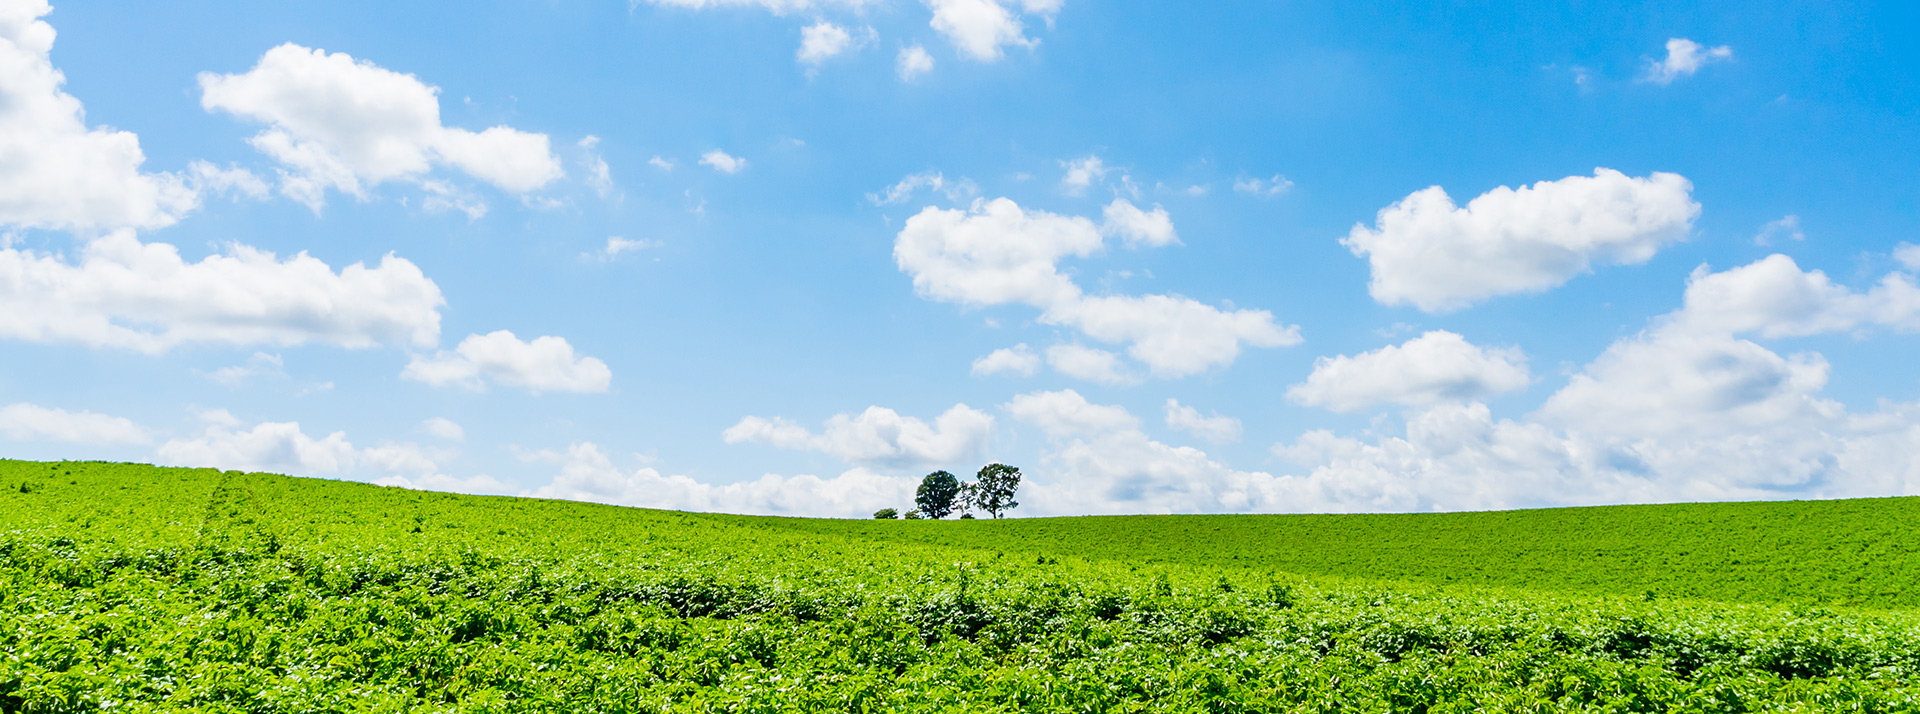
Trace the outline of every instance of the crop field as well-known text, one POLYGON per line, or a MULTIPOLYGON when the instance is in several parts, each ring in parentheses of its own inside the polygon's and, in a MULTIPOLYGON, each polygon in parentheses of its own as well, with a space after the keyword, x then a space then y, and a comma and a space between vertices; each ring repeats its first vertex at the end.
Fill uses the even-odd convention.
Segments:
POLYGON ((560 712, 988 711, 1017 712, 1920 711, 1920 631, 1912 540, 1920 499, 1663 506, 1409 516, 1219 516, 866 522, 700 515, 562 502, 449 495, 272 475, 98 463, 0 462, 0 712, 138 711, 271 712, 527 711, 560 712))

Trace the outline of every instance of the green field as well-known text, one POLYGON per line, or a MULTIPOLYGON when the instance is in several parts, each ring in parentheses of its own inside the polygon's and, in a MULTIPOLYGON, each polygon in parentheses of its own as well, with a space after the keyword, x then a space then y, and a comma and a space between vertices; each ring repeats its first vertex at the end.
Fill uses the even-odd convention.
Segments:
POLYGON ((1200 516, 874 522, 703 515, 523 499, 458 496, 280 476, 114 464, 0 462, 0 711, 1061 711, 1432 711, 1920 711, 1920 564, 1910 544, 1920 522, 1920 499, 1625 507, 1403 516, 1200 516))

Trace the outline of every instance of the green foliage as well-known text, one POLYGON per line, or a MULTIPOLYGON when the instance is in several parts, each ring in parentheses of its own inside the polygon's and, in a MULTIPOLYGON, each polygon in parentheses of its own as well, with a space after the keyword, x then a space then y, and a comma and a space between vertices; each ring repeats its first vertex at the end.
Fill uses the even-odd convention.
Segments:
POLYGON ((889 507, 880 509, 874 513, 873 518, 877 520, 887 520, 900 518, 897 510, 889 507))
MULTIPOLYGON (((688 514, 541 500, 458 496, 270 475, 111 464, 0 462, 0 497, 0 712, 146 712, 495 711, 586 712, 961 711, 1018 712, 1913 711, 1920 707, 1920 615, 1835 606, 1719 603, 1665 588, 1650 602, 1637 591, 1522 590, 1439 584, 1317 577, 1231 557, 1330 544, 1350 531, 1303 538, 1295 517, 1253 520, 1292 545, 1230 540, 1245 519, 1097 519, 900 524, 688 514), (1071 523, 1094 523, 1108 538, 1041 542, 1071 523), (1241 545, 1207 556, 1208 542, 1241 545)), ((1809 528, 1794 560, 1772 551, 1720 550, 1720 559, 1802 563, 1845 557, 1831 504, 1795 504, 1809 528)), ((1406 573, 1497 549, 1473 540, 1423 541, 1409 535, 1386 539, 1378 561, 1406 573), (1425 559, 1390 558, 1396 544, 1425 559)), ((1896 583, 1916 572, 1905 551, 1887 548, 1857 577, 1896 583)), ((1911 516, 1912 498, 1846 503, 1896 527, 1911 516)), ((1611 511, 1649 543, 1662 534, 1640 510, 1611 511)), ((1552 511, 1513 522, 1554 538, 1552 511)), ((1364 517, 1383 520, 1431 537, 1437 526, 1419 519, 1364 517)), ((1611 563, 1604 548, 1566 543, 1567 551, 1611 563)), ((1809 577, 1796 592, 1854 592, 1809 577)), ((1484 514, 1472 515, 1493 544, 1506 532, 1484 514)), ((1670 528, 1699 526, 1700 515, 1681 507, 1670 528)), ((1609 512, 1581 509, 1575 523, 1609 512)), ((1804 564, 1787 578, 1823 572, 1804 564)))
POLYGON ((973 485, 973 499, 978 508, 989 513, 996 519, 1000 518, 1002 513, 1018 507, 1019 503, 1013 499, 1023 475, 1018 468, 998 463, 992 463, 980 469, 973 485))
POLYGON ((922 513, 926 518, 936 520, 943 518, 954 510, 956 500, 962 493, 961 484, 951 473, 941 470, 926 475, 916 491, 915 500, 918 512, 922 513))

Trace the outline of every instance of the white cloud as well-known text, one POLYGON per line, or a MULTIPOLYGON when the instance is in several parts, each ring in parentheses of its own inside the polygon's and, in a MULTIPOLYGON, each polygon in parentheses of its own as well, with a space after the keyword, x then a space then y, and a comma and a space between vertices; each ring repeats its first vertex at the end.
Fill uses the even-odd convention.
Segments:
POLYGON ((1646 178, 1633 178, 1603 167, 1591 177, 1574 176, 1515 189, 1502 186, 1477 197, 1460 209, 1438 185, 1418 191, 1379 212, 1374 229, 1357 224, 1342 242, 1357 256, 1368 257, 1372 270, 1370 294, 1383 305, 1411 304, 1426 312, 1449 312, 1498 295, 1542 292, 1562 284, 1598 263, 1635 264, 1649 260, 1661 247, 1685 237, 1701 207, 1690 199, 1691 183, 1677 174, 1657 172, 1646 178))
POLYGON ((297 422, 262 422, 243 430, 239 421, 222 409, 200 414, 209 425, 198 437, 170 439, 156 450, 158 463, 168 465, 279 473, 302 476, 366 473, 402 474, 377 481, 382 484, 467 492, 505 493, 505 489, 482 489, 485 484, 499 485, 489 477, 461 480, 438 473, 437 461, 446 455, 413 443, 386 443, 362 449, 354 447, 342 430, 317 438, 306 434, 297 422), (449 487, 464 482, 468 488, 449 487))
POLYGON ((802 42, 796 53, 796 59, 803 63, 817 66, 828 59, 864 45, 866 40, 873 37, 873 30, 868 27, 863 39, 858 41, 847 29, 825 20, 821 20, 802 29, 802 42))
POLYGON ((1117 354, 1108 351, 1075 344, 1060 344, 1049 347, 1046 352, 1047 363, 1056 371, 1067 376, 1107 385, 1123 385, 1137 383, 1138 377, 1128 373, 1117 354))
POLYGON ((1326 510, 1451 510, 1610 503, 1905 495, 1920 487, 1920 404, 1883 403, 1877 412, 1853 415, 1841 403, 1821 396, 1832 367, 1815 352, 1782 356, 1737 334, 1797 335, 1846 330, 1877 317, 1861 304, 1885 306, 1891 302, 1830 285, 1821 273, 1804 273, 1782 255, 1721 274, 1694 273, 1685 306, 1643 332, 1617 341, 1524 420, 1494 420, 1485 404, 1444 403, 1407 416, 1406 437, 1376 437, 1372 443, 1319 431, 1274 448, 1276 454, 1310 467, 1308 476, 1281 478, 1306 508, 1326 510))
POLYGON ((1056 262, 1067 256, 1088 257, 1102 248, 1102 235, 1089 219, 1024 210, 1006 197, 989 201, 976 201, 969 210, 928 208, 908 219, 896 239, 895 257, 900 268, 912 274, 916 290, 927 298, 976 306, 1022 303, 1043 307, 1075 299, 1081 293, 1068 276, 1058 272, 1056 262))
POLYGON ((1014 374, 1025 377, 1034 375, 1040 369, 1041 359, 1024 342, 1011 348, 1002 348, 975 360, 972 364, 970 374, 975 377, 1006 373, 1014 374))
POLYGON ((665 171, 672 171, 675 167, 675 162, 658 155, 649 158, 648 164, 665 171))
POLYGON ((628 472, 616 467, 597 445, 585 442, 573 444, 562 458, 561 473, 550 483, 523 495, 662 509, 766 515, 799 515, 819 517, 865 517, 882 507, 910 508, 918 478, 889 477, 856 467, 835 477, 763 475, 760 479, 720 485, 704 483, 683 475, 665 475, 650 466, 628 472))
POLYGON ((1822 271, 1802 271, 1790 257, 1776 254, 1750 264, 1718 273, 1711 273, 1702 265, 1689 276, 1683 310, 1671 318, 1680 330, 1711 333, 1754 333, 1771 338, 1843 332, 1871 325, 1885 326, 1908 331, 1920 330, 1920 288, 1908 274, 1888 273, 1875 288, 1863 293, 1833 284, 1822 271))
POLYGON ((720 150, 716 149, 702 155, 698 163, 709 166, 717 171, 728 174, 735 174, 747 167, 747 159, 732 156, 720 150))
POLYGON ((1730 60, 1734 54, 1729 46, 1723 46, 1709 48, 1686 38, 1671 38, 1666 43, 1667 56, 1663 59, 1649 60, 1644 80, 1665 86, 1683 76, 1691 76, 1707 63, 1730 60))
POLYGON ((1909 271, 1920 271, 1920 245, 1901 243, 1892 251, 1892 257, 1909 271))
POLYGON ((1052 441, 1022 492, 1023 507, 1032 515, 1059 515, 1101 513, 1151 513, 1271 510, 1287 508, 1292 504, 1266 496, 1262 489, 1276 480, 1265 473, 1237 471, 1194 448, 1172 446, 1150 439, 1139 430, 1139 421, 1120 406, 1090 404, 1073 390, 1018 395, 1004 407, 1015 419, 1040 427, 1052 441))
POLYGON ((271 253, 238 244, 193 264, 183 261, 174 245, 140 242, 128 230, 93 239, 82 248, 79 264, 68 263, 58 256, 17 249, 0 249, 0 337, 36 342, 66 342, 160 353, 185 342, 289 345, 317 342, 355 348, 385 343, 427 346, 438 340, 441 291, 413 263, 389 254, 373 269, 357 262, 338 271, 304 253, 280 261, 271 253))
POLYGON ((604 247, 599 251, 591 253, 583 253, 582 257, 596 260, 602 262, 608 262, 617 258, 622 253, 633 252, 658 247, 662 245, 657 241, 644 239, 636 240, 615 236, 609 237, 604 247))
POLYGON ((0 434, 13 441, 50 442, 95 445, 137 445, 150 443, 152 438, 147 430, 128 419, 87 411, 73 412, 26 403, 15 403, 0 408, 0 434))
POLYGON ((1104 177, 1111 169, 1107 168, 1098 156, 1088 156, 1083 158, 1061 161, 1060 163, 1064 170, 1061 185, 1069 194, 1080 195, 1096 180, 1104 177))
POLYGON ((1177 399, 1169 398, 1165 406, 1165 420, 1168 427, 1189 433, 1212 444, 1227 444, 1239 441, 1242 433, 1242 425, 1239 419, 1220 415, 1216 412, 1212 417, 1203 416, 1193 407, 1180 404, 1177 399))
POLYGON ((316 440, 302 432, 297 422, 264 422, 242 432, 229 423, 213 423, 199 438, 171 439, 158 448, 158 457, 161 464, 168 465, 282 473, 293 475, 331 474, 351 470, 358 453, 340 430, 316 440))
POLYGON ((88 232, 126 228, 153 228, 171 224, 198 205, 197 193, 191 179, 168 173, 141 173, 145 158, 135 134, 102 126, 88 129, 81 101, 61 90, 66 77, 51 64, 50 53, 56 34, 52 26, 38 19, 52 10, 44 0, 23 0, 0 10, 0 225, 88 232))
POLYGON ((541 188, 564 174, 547 136, 498 125, 478 132, 442 125, 436 89, 411 75, 394 72, 342 53, 332 53, 288 43, 266 51, 253 69, 241 74, 201 73, 202 107, 265 123, 267 128, 249 140, 253 146, 282 164, 281 192, 317 210, 324 205, 327 188, 365 199, 368 189, 386 181, 419 179, 437 165, 451 166, 509 192, 522 193, 541 188))
POLYGON ((1162 247, 1180 242, 1168 212, 1157 204, 1150 213, 1141 209, 1124 199, 1117 198, 1103 209, 1102 235, 1119 236, 1129 245, 1143 244, 1154 247, 1162 247))
POLYGON ((523 342, 509 330, 499 330, 485 335, 471 334, 452 351, 441 350, 432 357, 414 356, 400 376, 434 385, 459 384, 471 389, 484 389, 484 377, 505 386, 521 388, 536 394, 551 391, 588 393, 605 392, 610 386, 611 371, 603 361, 592 357, 576 356, 573 348, 564 338, 547 335, 523 342))
POLYGON ((1015 13, 996 0, 925 0, 933 13, 930 26, 947 38, 962 55, 978 61, 991 62, 1003 57, 1003 47, 1009 45, 1032 47, 1039 43, 1023 35, 1023 25, 1015 13))
POLYGON ((1269 197, 1276 196, 1289 190, 1295 185, 1292 181, 1281 175, 1276 174, 1270 178, 1264 179, 1253 177, 1244 177, 1234 180, 1233 191, 1259 197, 1269 197))
POLYGON ((958 403, 929 424, 915 417, 905 417, 885 407, 871 406, 858 415, 839 414, 829 419, 823 432, 817 435, 791 421, 748 416, 722 433, 728 444, 761 443, 783 449, 821 452, 854 464, 865 466, 901 467, 949 464, 972 457, 984 448, 994 420, 990 415, 958 403))
POLYGON ((457 423, 443 417, 434 417, 422 421, 422 428, 432 435, 445 440, 457 442, 464 441, 465 435, 464 429, 457 423))
POLYGON ((1091 404, 1074 389, 1043 391, 1016 396, 1001 407, 1017 420, 1038 426, 1051 438, 1087 437, 1114 431, 1137 429, 1141 423, 1123 407, 1091 404))
POLYGON ((1042 323, 1074 326, 1092 339, 1129 343, 1126 354, 1146 364, 1155 377, 1178 378, 1229 365, 1237 359, 1243 345, 1268 348, 1300 344, 1298 327, 1278 325, 1269 311, 1245 309, 1226 311, 1179 295, 1085 297, 1053 306, 1039 318, 1042 323))
POLYGON ((867 193, 866 198, 876 206, 904 203, 918 190, 924 188, 943 194, 951 201, 959 201, 974 196, 979 189, 971 180, 963 178, 958 181, 947 181, 939 171, 926 171, 905 176, 898 182, 890 186, 883 193, 867 193))
POLYGON ((1389 346, 1354 356, 1320 357, 1306 381, 1289 387, 1287 395, 1291 402, 1343 412, 1357 412, 1385 403, 1413 406, 1480 400, 1495 394, 1523 389, 1531 382, 1524 355, 1518 348, 1485 348, 1468 343, 1461 335, 1445 331, 1430 331, 1399 346, 1389 346))
POLYGON ((1075 327, 1091 338, 1110 343, 1129 343, 1127 354, 1147 364, 1156 377, 1182 377, 1234 362, 1243 344, 1259 347, 1287 346, 1300 342, 1297 327, 1279 325, 1268 312, 1259 310, 1224 310, 1180 296, 1160 295, 1088 297, 1057 265, 1066 256, 1086 257, 1103 249, 1103 235, 1090 219, 1023 210, 1011 200, 1000 198, 992 201, 976 200, 969 210, 926 208, 906 221, 896 240, 895 259, 902 270, 912 274, 917 292, 925 298, 974 306, 1023 303, 1043 310, 1040 323, 1075 327))
POLYGON ((931 72, 934 67, 934 61, 930 54, 921 45, 913 45, 900 50, 896 59, 896 73, 901 81, 910 82, 931 72))
POLYGON ((196 160, 189 163, 188 172, 189 182, 200 194, 231 194, 257 200, 267 198, 271 190, 269 184, 251 171, 230 164, 228 168, 223 169, 203 160, 196 160))
POLYGON ((221 368, 204 376, 216 382, 231 387, 237 387, 255 376, 285 376, 283 360, 280 355, 256 352, 244 363, 221 368))
POLYGON ((1805 239, 1805 235, 1801 227, 1798 216, 1790 214, 1779 219, 1771 221, 1764 225, 1754 238, 1754 244, 1762 246, 1772 245, 1773 241, 1783 238, 1800 241, 1805 239))
POLYGON ((1785 358, 1751 342, 1723 334, 1697 333, 1669 325, 1616 343, 1548 400, 1539 413, 1543 420, 1588 432, 1667 440, 1687 435, 1717 435, 1801 420, 1803 416, 1828 417, 1838 415, 1839 405, 1815 396, 1827 383, 1830 367, 1818 354, 1807 353, 1785 358))
POLYGON ((600 140, 597 136, 587 135, 576 144, 584 153, 583 162, 586 173, 585 183, 602 198, 611 198, 618 195, 611 174, 610 167, 598 149, 600 140))

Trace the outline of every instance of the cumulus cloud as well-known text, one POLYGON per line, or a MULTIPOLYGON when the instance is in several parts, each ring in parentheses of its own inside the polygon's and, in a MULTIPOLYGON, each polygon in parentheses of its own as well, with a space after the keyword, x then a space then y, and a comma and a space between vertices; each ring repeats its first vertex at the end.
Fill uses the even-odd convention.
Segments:
POLYGON ((977 61, 990 62, 1000 59, 1004 54, 1003 47, 1010 45, 1028 47, 1037 45, 1038 41, 1025 37, 1023 24, 1014 11, 996 0, 926 0, 933 14, 929 25, 946 38, 964 56, 977 61))
POLYGON ((1121 237, 1127 244, 1161 247, 1180 243, 1169 213, 1157 204, 1151 212, 1140 209, 1125 199, 1117 198, 1103 209, 1101 231, 1104 235, 1121 237))
POLYGON ((319 211, 329 188, 363 199, 369 188, 388 181, 419 179, 437 165, 455 168, 512 193, 526 193, 540 188, 564 175, 558 158, 551 153, 549 137, 498 125, 478 132, 442 125, 436 86, 349 56, 287 43, 266 51, 253 69, 241 74, 200 73, 203 107, 268 125, 248 142, 281 164, 281 193, 319 211))
POLYGON ((536 394, 551 391, 589 393, 605 392, 610 386, 611 371, 603 361, 592 357, 576 356, 573 347, 562 337, 544 336, 528 341, 520 340, 509 330, 500 330, 484 335, 469 335, 452 351, 441 350, 431 357, 415 356, 403 370, 401 377, 438 386, 457 384, 476 390, 483 389, 486 381, 523 389, 536 394))
POLYGON ((1681 38, 1671 38, 1665 44, 1667 55, 1663 58, 1649 60, 1644 79, 1655 84, 1666 85, 1681 77, 1692 75, 1708 63, 1731 60, 1733 53, 1731 47, 1723 46, 1708 48, 1689 39, 1681 38))
POLYGON ((1140 422, 1123 407, 1111 405, 1097 405, 1089 402, 1075 390, 1043 391, 1017 395, 1001 408, 1017 420, 1037 426, 1052 438, 1082 437, 1138 428, 1140 422))
POLYGON ((1213 416, 1204 416, 1195 408, 1180 404, 1177 399, 1169 398, 1165 406, 1165 420, 1168 427, 1189 433, 1212 444, 1227 444, 1236 442, 1241 438, 1242 425, 1239 419, 1220 415, 1216 412, 1213 416))
POLYGON ((1087 257, 1101 250, 1103 238, 1090 219, 1024 210, 1006 197, 987 201, 975 201, 970 210, 927 208, 907 220, 896 239, 895 258, 900 268, 912 274, 916 290, 926 298, 975 306, 1020 303, 1043 307, 1077 300, 1081 291, 1055 264, 1067 256, 1087 257))
POLYGON ((730 155, 721 150, 715 149, 702 155, 698 163, 711 167, 715 170, 727 174, 734 174, 746 168, 747 164, 746 159, 730 155))
POLYGON ((861 47, 874 37, 873 28, 866 28, 865 32, 859 39, 845 28, 825 20, 820 20, 802 29, 802 41, 795 58, 802 63, 816 66, 833 57, 861 47))
POLYGON ((148 431, 129 419, 87 411, 71 412, 56 408, 49 408, 22 402, 0 407, 0 434, 13 441, 36 442, 53 442, 92 445, 138 445, 150 443, 152 438, 148 431))
POLYGON ((430 434, 441 439, 457 442, 464 441, 465 435, 464 429, 458 423, 443 417, 434 417, 422 421, 422 428, 430 434))
POLYGON ((1175 447, 1151 439, 1139 430, 1139 421, 1121 406, 1091 404, 1073 390, 1021 394, 1002 407, 1017 420, 1040 427, 1051 440, 1021 497, 1033 515, 1241 511, 1277 508, 1258 489, 1275 478, 1265 473, 1238 471, 1191 447, 1175 447))
POLYGON ((1014 374, 1025 377, 1034 375, 1040 369, 1041 359, 1024 342, 1009 348, 998 349, 974 361, 971 366, 970 374, 977 377, 998 374, 1014 374))
POLYGON ((1909 271, 1920 271, 1920 245, 1901 243, 1892 251, 1892 257, 1909 271))
POLYGON ((749 416, 723 432, 723 438, 728 444, 759 443, 783 449, 821 452, 856 465, 880 467, 903 467, 949 464, 971 458, 984 448, 994 420, 991 415, 958 403, 929 424, 917 418, 900 415, 892 409, 872 405, 858 415, 838 414, 829 419, 822 433, 816 434, 790 421, 749 416))
POLYGON ((880 508, 910 505, 918 479, 884 476, 860 467, 828 479, 810 475, 782 476, 769 473, 756 480, 727 484, 708 484, 683 475, 666 475, 649 466, 626 472, 615 465, 599 446, 589 442, 574 443, 560 459, 562 469, 552 482, 523 495, 651 508, 764 515, 799 515, 821 517, 866 517, 880 508))
POLYGON ((413 263, 389 254, 374 268, 357 262, 337 272, 304 252, 282 261, 269 252, 239 245, 189 264, 171 244, 140 242, 131 231, 119 231, 85 243, 78 263, 70 263, 59 256, 12 248, 0 250, 0 337, 36 342, 66 342, 160 354, 182 343, 265 344, 288 346, 315 342, 359 349, 383 343, 425 346, 437 343, 442 293, 413 263))
POLYGON ((1499 186, 1459 208, 1438 185, 1418 191, 1379 212, 1374 229, 1357 224, 1341 243, 1370 262, 1372 274, 1369 290, 1375 300, 1387 305, 1410 304, 1426 312, 1447 312, 1499 295, 1542 292, 1564 283, 1596 264, 1635 264, 1647 261, 1663 246, 1684 238, 1701 208, 1690 197, 1691 183, 1677 174, 1656 172, 1645 178, 1630 177, 1603 167, 1590 177, 1574 176, 1515 189, 1499 186))
MULTIPOLYGON (((304 432, 298 422, 262 422, 248 428, 224 410, 214 410, 200 415, 209 424, 199 436, 170 439, 157 449, 157 459, 164 465, 278 473, 301 476, 373 473, 400 475, 381 481, 389 485, 417 486, 422 483, 446 486, 462 481, 437 472, 440 454, 412 443, 383 443, 373 447, 356 448, 342 430, 317 438, 304 432)), ((438 489, 498 493, 505 491, 442 488, 438 489)), ((467 480, 469 487, 492 479, 467 480)))
POLYGON ((1269 178, 1245 177, 1234 180, 1233 191, 1258 197, 1270 197, 1279 195, 1291 189, 1295 185, 1292 181, 1281 175, 1276 174, 1269 178))
POLYGON ((1098 156, 1088 156, 1083 158, 1061 161, 1060 163, 1064 170, 1060 185, 1069 193, 1076 195, 1082 194, 1096 180, 1104 177, 1109 170, 1098 156))
POLYGON ((1920 405, 1884 402, 1875 413, 1855 413, 1823 394, 1832 366, 1816 352, 1781 355, 1740 335, 1790 336, 1850 330, 1867 323, 1911 326, 1911 286, 1892 290, 1906 275, 1864 294, 1833 285, 1817 272, 1803 272, 1781 255, 1722 273, 1695 272, 1684 307, 1640 333, 1618 340, 1524 420, 1494 419, 1484 403, 1446 402, 1407 415, 1405 437, 1344 438, 1320 430, 1274 448, 1275 454, 1310 468, 1305 475, 1280 479, 1301 503, 1322 510, 1449 510, 1642 502, 1908 495, 1920 487, 1920 405))
POLYGON ((1056 371, 1067 376, 1106 385, 1123 385, 1138 382, 1138 377, 1128 373, 1118 354, 1108 351, 1076 344, 1060 344, 1049 347, 1046 352, 1047 363, 1056 371))
POLYGON ((1269 312, 1262 310, 1222 310, 1179 295, 1086 297, 1054 306, 1039 318, 1045 323, 1073 326, 1096 340, 1128 343, 1127 354, 1146 364, 1155 377, 1174 378, 1189 376, 1235 362, 1243 345, 1270 348, 1300 344, 1297 326, 1280 326, 1269 312))
POLYGON ((201 436, 194 438, 171 439, 158 448, 159 462, 165 465, 271 472, 298 475, 332 474, 352 469, 357 452, 342 430, 317 439, 304 433, 297 422, 262 422, 247 430, 239 430, 223 420, 207 427, 201 436))
POLYGON ((913 45, 901 49, 896 58, 896 73, 901 81, 910 82, 931 72, 934 67, 934 61, 931 55, 920 45, 913 45))
MULTIPOLYGON (((0 226, 89 232, 125 228, 153 228, 171 224, 199 204, 193 176, 139 171, 145 159, 136 134, 103 126, 88 128, 81 102, 61 89, 66 77, 51 63, 50 54, 56 32, 40 18, 52 11, 44 0, 23 0, 0 10, 0 226)), ((201 180, 214 181, 238 177, 215 170, 201 180)))
POLYGON ((1920 288, 1909 274, 1890 273, 1869 291, 1859 292, 1834 283, 1821 271, 1803 271, 1790 257, 1775 254, 1747 265, 1714 274, 1702 265, 1689 276, 1683 310, 1672 318, 1679 330, 1695 332, 1752 333, 1771 338, 1843 332, 1869 326, 1882 326, 1905 331, 1920 330, 1920 288))
MULTIPOLYGON (((1243 346, 1274 347, 1299 343, 1297 327, 1279 325, 1268 311, 1256 310, 1224 310, 1176 295, 1087 296, 1057 264, 1066 257, 1088 257, 1103 249, 1104 234, 1090 219, 1024 210, 1008 198, 975 201, 968 210, 928 207, 906 221, 895 242, 895 259, 900 268, 912 275, 916 291, 925 298, 974 306, 1020 303, 1041 309, 1040 323, 1073 327, 1097 341, 1128 344, 1126 354, 1146 364, 1156 377, 1181 377, 1233 363, 1243 346)), ((1165 223, 1170 239, 1171 219, 1165 223)))
POLYGON ((1304 405, 1324 407, 1339 412, 1359 412, 1384 403, 1421 407, 1446 402, 1462 402, 1482 399, 1495 394, 1525 389, 1531 378, 1522 352, 1516 348, 1486 348, 1471 344, 1462 336, 1448 331, 1430 331, 1405 343, 1355 355, 1318 358, 1308 379, 1287 389, 1288 400, 1304 405))

